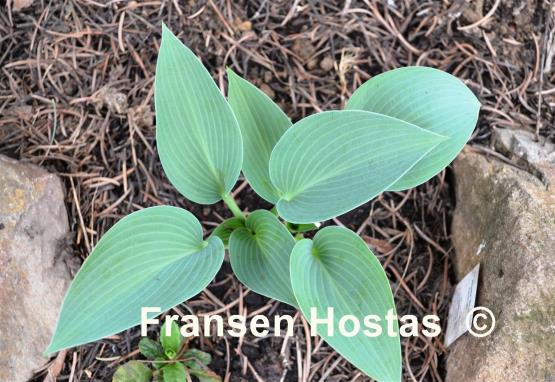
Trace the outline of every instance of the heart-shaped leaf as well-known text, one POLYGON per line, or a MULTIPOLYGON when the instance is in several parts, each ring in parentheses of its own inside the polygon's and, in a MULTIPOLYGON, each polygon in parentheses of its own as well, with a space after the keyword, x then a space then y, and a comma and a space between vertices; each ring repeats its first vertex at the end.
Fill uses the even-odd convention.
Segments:
POLYGON ((229 252, 232 268, 238 279, 249 288, 260 294, 286 303, 296 307, 297 305, 291 286, 289 271, 289 262, 291 251, 295 244, 295 240, 288 231, 270 211, 259 210, 252 213, 247 217, 244 228, 239 228, 232 233, 229 244, 229 252))
POLYGON ((223 242, 215 236, 203 242, 202 228, 197 219, 187 211, 176 207, 160 206, 137 211, 127 216, 113 226, 100 240, 79 271, 66 294, 53 339, 46 352, 50 353, 112 335, 135 325, 141 321, 141 307, 159 307, 164 311, 199 293, 209 284, 221 266, 224 256, 223 242))
POLYGON ((236 74, 228 68, 229 90, 228 99, 238 121, 242 133, 244 150, 243 171, 244 175, 255 192, 270 203, 276 203, 279 198, 277 191, 271 182, 268 169, 271 152, 275 145, 283 134, 291 125, 290 120, 276 104, 264 93, 256 87, 236 74))
MULTIPOLYGON (((401 354, 398 324, 396 318, 394 301, 388 280, 382 266, 360 237, 347 229, 339 227, 326 227, 317 233, 313 240, 303 239, 296 244, 291 255, 291 279, 294 292, 302 313, 310 320, 312 307, 316 309, 318 319, 328 318, 328 308, 333 308, 333 334, 329 335, 326 327, 317 326, 318 333, 340 354, 372 378, 382 381, 401 381, 401 354), (365 322, 366 316, 376 315, 380 320, 376 323, 381 329, 380 335, 368 337, 364 331, 368 326, 365 322), (340 320, 348 316, 353 316, 359 320, 360 326, 358 333, 354 332, 355 324, 344 324, 344 329, 355 335, 347 336, 342 334, 340 320), (392 323, 394 335, 389 336, 386 318, 389 312, 395 319, 392 323)), ((378 334, 375 328, 371 334, 378 334)))
POLYGON ((369 112, 352 110, 323 112, 303 119, 292 126, 282 137, 274 148, 270 161, 270 176, 273 183, 280 192, 280 199, 277 204, 277 210, 285 220, 295 223, 309 223, 326 220, 346 212, 368 201, 388 188, 402 176, 417 162, 445 138, 395 118, 369 112))
POLYGON ((470 137, 477 121, 480 105, 474 94, 457 78, 445 72, 427 67, 407 67, 388 71, 370 79, 355 91, 348 103, 347 110, 363 110, 387 115, 407 122, 422 128, 450 138, 434 148, 393 185, 388 188, 391 190, 402 190, 414 187, 426 181, 437 174, 451 162, 462 149, 470 137))
POLYGON ((167 177, 180 193, 190 200, 202 204, 212 204, 221 200, 222 195, 229 192, 236 182, 240 172, 242 161, 242 142, 241 133, 232 110, 209 74, 200 61, 167 27, 163 26, 162 40, 156 68, 155 84, 156 132, 157 146, 161 162, 167 177))

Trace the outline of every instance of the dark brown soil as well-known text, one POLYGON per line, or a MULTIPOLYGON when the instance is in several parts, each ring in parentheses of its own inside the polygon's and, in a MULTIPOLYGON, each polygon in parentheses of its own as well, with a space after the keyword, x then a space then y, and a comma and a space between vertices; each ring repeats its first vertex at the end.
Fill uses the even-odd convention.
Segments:
MULTIPOLYGON (((207 233, 229 214, 221 205, 195 206, 177 193, 164 176, 156 152, 152 86, 162 21, 200 56, 220 86, 225 87, 225 66, 229 66, 265 90, 295 121, 314 112, 342 107, 354 89, 368 78, 391 68, 418 64, 440 68, 461 77, 482 101, 482 113, 471 144, 488 153, 492 127, 520 127, 534 132, 540 137, 554 139, 554 75, 551 65, 553 50, 553 22, 549 1, 473 1, 454 0, 421 2, 414 0, 374 1, 284 1, 172 0, 141 2, 37 1, 30 7, 16 12, 0 2, 0 153, 42 165, 63 177, 67 192, 67 205, 74 236, 68 239, 71 255, 67 263, 74 271, 103 233, 121 217, 141 207, 164 204, 186 207, 202 221, 207 233)), ((438 314, 445 321, 451 287, 449 225, 454 203, 449 169, 427 183, 409 192, 384 194, 360 208, 326 224, 343 224, 360 233, 379 256, 391 280, 399 314, 438 314)), ((284 346, 282 338, 253 339, 207 338, 193 340, 192 345, 213 353, 212 369, 230 381, 300 381, 363 381, 364 376, 317 338, 308 343, 303 322, 298 316, 295 335, 284 346)), ((137 357, 138 329, 132 329, 113 337, 67 351, 60 356, 63 366, 59 371, 51 361, 34 378, 42 381, 50 370, 59 380, 108 381, 119 363, 137 357)), ((207 291, 176 308, 181 311, 210 312, 232 303, 226 314, 264 309, 266 315, 290 311, 288 307, 247 292, 232 275, 227 263, 207 291)), ((403 339, 404 380, 442 381, 446 353, 441 338, 432 339, 403 339)), ((250 210, 269 207, 246 187, 236 193, 242 208, 250 210)))

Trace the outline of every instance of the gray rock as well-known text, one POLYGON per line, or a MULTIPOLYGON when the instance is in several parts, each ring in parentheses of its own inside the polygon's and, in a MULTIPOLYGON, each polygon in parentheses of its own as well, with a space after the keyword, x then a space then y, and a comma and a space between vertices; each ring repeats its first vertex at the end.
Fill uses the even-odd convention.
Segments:
MULTIPOLYGON (((483 338, 473 337, 467 333, 451 346, 447 364, 447 381, 555 381, 555 194, 544 180, 513 166, 466 149, 454 163, 457 203, 452 226, 453 241, 455 252, 454 262, 456 275, 459 280, 477 264, 481 263, 481 272, 476 305, 489 308, 496 317, 496 327, 492 334, 483 338)), ((541 157, 549 153, 537 151, 539 147, 530 147, 533 143, 527 142, 527 153, 536 152, 541 157)), ((508 149, 522 146, 514 141, 508 149)), ((545 167, 547 175, 554 169, 545 167)), ((548 166, 547 162, 542 159, 542 166, 548 166)))
POLYGON ((42 354, 49 342, 65 292, 70 280, 69 273, 61 259, 61 245, 67 237, 69 229, 67 215, 64 203, 64 195, 60 179, 36 166, 23 164, 0 155, 0 355, 0 381, 18 382, 27 380, 33 375, 33 370, 42 366, 47 360, 42 354))
POLYGON ((510 158, 527 170, 529 172, 539 177, 545 183, 549 183, 555 176, 555 144, 549 142, 542 138, 538 143, 534 134, 528 131, 522 130, 495 128, 493 131, 493 141, 496 149, 510 158))

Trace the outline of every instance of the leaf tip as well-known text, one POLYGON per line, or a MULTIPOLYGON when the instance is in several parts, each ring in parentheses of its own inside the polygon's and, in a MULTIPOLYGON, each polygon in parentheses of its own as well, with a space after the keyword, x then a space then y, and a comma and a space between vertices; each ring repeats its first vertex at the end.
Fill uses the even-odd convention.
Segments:
POLYGON ((166 24, 165 22, 162 22, 162 38, 163 40, 165 36, 172 35, 173 37, 173 33, 172 32, 166 24))
POLYGON ((228 97, 230 97, 231 93, 236 93, 235 89, 238 89, 242 79, 244 82, 244 80, 241 76, 236 73, 230 66, 226 67, 226 72, 228 80, 228 97), (234 90, 232 91, 233 88, 234 90))
POLYGON ((226 66, 226 72, 229 78, 235 78, 239 77, 235 72, 230 66, 226 66))

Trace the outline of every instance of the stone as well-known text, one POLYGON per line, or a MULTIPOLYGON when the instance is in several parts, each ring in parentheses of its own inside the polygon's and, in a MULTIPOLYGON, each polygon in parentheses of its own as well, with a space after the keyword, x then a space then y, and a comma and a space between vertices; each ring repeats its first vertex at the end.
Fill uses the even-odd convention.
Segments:
POLYGON ((551 179, 555 178, 555 144, 547 141, 543 138, 538 143, 534 134, 528 131, 517 129, 507 129, 495 128, 493 131, 493 140, 496 150, 502 153, 530 172, 538 177, 545 183, 550 183, 551 179))
POLYGON ((50 340, 64 295, 70 280, 70 275, 62 259, 62 248, 69 234, 68 218, 64 203, 64 192, 59 178, 34 165, 24 164, 0 155, 0 348, 0 381, 18 382, 27 380, 32 377, 34 369, 41 367, 48 359, 42 355, 50 340))
MULTIPOLYGON (((550 186, 552 179, 545 179, 515 166, 483 155, 468 148, 459 155, 454 164, 456 191, 456 205, 452 226, 452 236, 455 253, 454 264, 457 281, 463 278, 476 264, 480 263, 480 275, 476 306, 482 306, 490 309, 496 318, 495 330, 488 336, 480 338, 465 334, 451 346, 447 362, 447 382, 470 381, 555 381, 555 194, 550 186)), ((543 145, 526 139, 527 152, 536 152, 541 158, 549 155, 543 145)), ((513 142, 505 147, 517 157, 522 157, 521 152, 514 153, 515 147, 523 147, 511 137, 507 142, 513 142)), ((553 172, 547 161, 542 161, 544 175, 553 172)))

